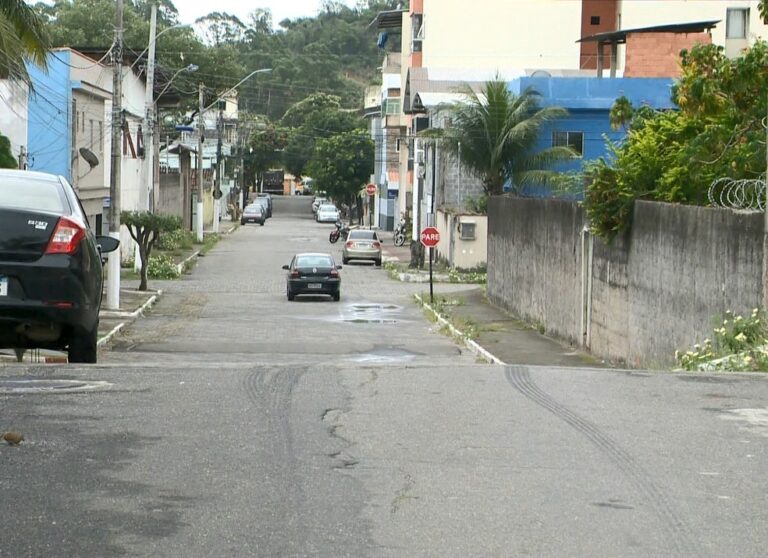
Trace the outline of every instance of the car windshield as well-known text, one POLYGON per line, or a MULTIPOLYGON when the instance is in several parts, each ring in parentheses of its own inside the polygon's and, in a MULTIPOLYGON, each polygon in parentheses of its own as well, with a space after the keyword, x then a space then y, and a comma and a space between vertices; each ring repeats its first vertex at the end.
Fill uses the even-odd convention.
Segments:
POLYGON ((5 176, 0 179, 0 207, 50 212, 58 214, 67 213, 63 193, 59 184, 52 180, 41 180, 30 177, 18 176, 9 177, 5 176))
POLYGON ((351 231, 349 235, 348 239, 363 240, 377 240, 377 237, 375 231, 369 231, 365 230, 359 231, 351 231))
POLYGON ((297 257, 295 267, 303 268, 310 267, 333 267, 333 262, 331 257, 323 255, 306 255, 297 257))
POLYGON ((320 208, 320 212, 329 213, 334 213, 337 211, 335 207, 331 206, 321 206, 320 208))

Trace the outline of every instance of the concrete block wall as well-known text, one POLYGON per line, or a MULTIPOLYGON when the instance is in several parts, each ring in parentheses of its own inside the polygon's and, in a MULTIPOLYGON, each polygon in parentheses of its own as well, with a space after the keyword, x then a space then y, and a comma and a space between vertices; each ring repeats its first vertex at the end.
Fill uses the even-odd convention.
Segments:
POLYGON ((711 337, 716 318, 728 310, 744 314, 761 305, 763 290, 763 214, 739 213, 731 210, 644 202, 635 203, 632 230, 608 244, 583 232, 587 217, 575 203, 553 200, 502 198, 493 198, 489 207, 488 266, 488 299, 531 323, 542 324, 547 332, 575 344, 585 344, 596 356, 637 367, 671 366, 674 352, 711 337))

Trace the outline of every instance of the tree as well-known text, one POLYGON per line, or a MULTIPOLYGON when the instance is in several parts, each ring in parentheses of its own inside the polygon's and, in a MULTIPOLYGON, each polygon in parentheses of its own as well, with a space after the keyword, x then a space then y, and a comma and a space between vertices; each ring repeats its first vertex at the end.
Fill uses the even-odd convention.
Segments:
POLYGON ((759 181, 766 169, 764 119, 767 109, 765 92, 768 88, 768 43, 759 40, 735 60, 727 58, 722 47, 710 44, 697 46, 681 53, 681 76, 673 88, 673 99, 680 111, 659 112, 643 107, 634 112, 627 137, 619 146, 611 145, 612 159, 598 161, 585 172, 590 183, 585 195, 585 205, 595 232, 609 239, 630 226, 631 209, 636 198, 676 203, 709 204, 709 187, 719 179, 759 181))
POLYGON ((0 78, 30 82, 24 59, 28 59, 41 68, 46 68, 46 58, 50 45, 45 26, 45 20, 42 15, 23 0, 3 0, 0 4, 0 78))
POLYGON ((506 82, 496 79, 486 82, 480 94, 472 90, 468 85, 463 88, 464 99, 442 108, 451 118, 451 129, 432 129, 430 134, 443 140, 443 145, 454 158, 460 158, 463 165, 482 178, 485 195, 502 195, 505 184, 510 184, 514 193, 527 184, 546 184, 559 174, 546 169, 554 163, 572 158, 575 153, 568 147, 555 147, 534 151, 541 127, 545 122, 565 116, 568 112, 558 107, 540 108, 538 104, 539 93, 529 88, 518 96, 509 91, 506 82))
POLYGON ((16 160, 12 152, 10 139, 0 133, 0 168, 8 168, 13 169, 17 168, 16 160))
POLYGON ((263 172, 281 163, 282 158, 282 154, 286 146, 289 130, 271 123, 264 124, 264 128, 253 132, 249 142, 249 152, 247 158, 246 166, 248 175, 254 176, 255 174, 257 183, 261 183, 261 179, 263 172))
POLYGON ((351 207, 373 171, 375 148, 374 144, 368 133, 362 130, 353 130, 318 140, 314 155, 308 166, 308 170, 313 178, 315 187, 325 191, 332 199, 347 201, 351 207))
POLYGON ((297 177, 303 176, 307 165, 314 155, 317 141, 338 134, 364 128, 364 122, 354 113, 342 109, 339 97, 322 93, 311 95, 291 107, 282 118, 281 124, 292 128, 284 154, 284 161, 286 169, 297 177))
POLYGON ((152 213, 144 211, 123 211, 120 218, 122 223, 127 227, 131 236, 138 245, 141 260, 140 281, 139 291, 147 291, 147 280, 149 260, 152 251, 162 232, 170 232, 181 228, 182 224, 180 218, 176 216, 152 213))

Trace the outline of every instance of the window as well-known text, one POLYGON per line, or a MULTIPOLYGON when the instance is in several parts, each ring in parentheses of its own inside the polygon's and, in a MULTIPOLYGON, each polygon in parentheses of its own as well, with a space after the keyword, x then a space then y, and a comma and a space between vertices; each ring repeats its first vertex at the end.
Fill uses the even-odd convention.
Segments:
POLYGON ((555 131, 552 135, 552 147, 563 146, 567 146, 572 148, 576 152, 579 157, 583 156, 583 147, 584 141, 583 132, 575 132, 555 131))
POLYGON ((743 39, 747 38, 749 14, 749 8, 729 8, 726 12, 726 39, 743 39))
POLYGON ((399 115, 401 110, 400 106, 401 99, 398 97, 393 98, 385 99, 384 104, 384 115, 399 115))
POLYGON ((591 16, 590 19, 590 24, 593 25, 600 25, 600 16, 591 16))
POLYGON ((472 222, 460 222, 460 240, 476 240, 476 224, 472 222))

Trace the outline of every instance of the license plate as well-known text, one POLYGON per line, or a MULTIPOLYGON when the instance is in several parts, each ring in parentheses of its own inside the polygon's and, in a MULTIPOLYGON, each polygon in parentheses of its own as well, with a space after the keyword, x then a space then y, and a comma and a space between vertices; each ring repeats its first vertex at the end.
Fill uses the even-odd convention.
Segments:
POLYGON ((322 284, 320 283, 309 283, 308 286, 309 289, 320 289, 322 288, 322 284))
POLYGON ((4 276, 0 276, 0 296, 8 296, 8 278, 4 276))

